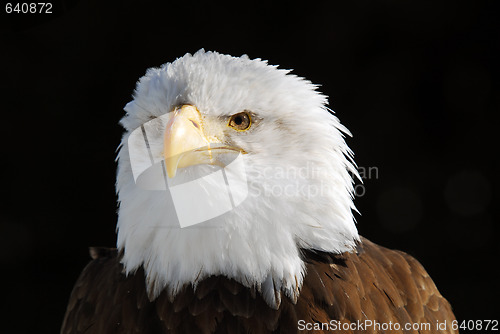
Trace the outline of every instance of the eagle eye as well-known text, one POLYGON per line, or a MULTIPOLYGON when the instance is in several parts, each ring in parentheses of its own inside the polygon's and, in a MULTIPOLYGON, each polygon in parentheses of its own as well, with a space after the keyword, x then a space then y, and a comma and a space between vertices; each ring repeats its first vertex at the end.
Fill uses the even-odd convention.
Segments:
POLYGON ((250 113, 248 111, 245 111, 238 113, 231 116, 228 123, 228 126, 238 131, 245 131, 249 129, 251 127, 252 121, 250 113))

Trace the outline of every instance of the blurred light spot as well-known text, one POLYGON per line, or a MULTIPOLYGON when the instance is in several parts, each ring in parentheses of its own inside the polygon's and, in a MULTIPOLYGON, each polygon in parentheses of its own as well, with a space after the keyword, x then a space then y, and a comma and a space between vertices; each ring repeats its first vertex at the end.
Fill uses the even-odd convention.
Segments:
POLYGON ((422 204, 420 198, 415 192, 408 188, 396 187, 383 192, 378 198, 377 209, 379 218, 383 226, 388 230, 397 233, 405 232, 411 230, 420 222, 422 215, 422 204))
POLYGON ((484 212, 491 199, 490 183, 488 181, 479 171, 461 171, 449 177, 444 193, 447 204, 451 211, 457 214, 466 216, 479 214, 484 212))
POLYGON ((17 222, 6 221, 2 219, 0 223, 0 243, 1 247, 0 258, 0 262, 5 263, 14 262, 21 260, 30 255, 33 241, 32 234, 28 227, 25 224, 17 222))

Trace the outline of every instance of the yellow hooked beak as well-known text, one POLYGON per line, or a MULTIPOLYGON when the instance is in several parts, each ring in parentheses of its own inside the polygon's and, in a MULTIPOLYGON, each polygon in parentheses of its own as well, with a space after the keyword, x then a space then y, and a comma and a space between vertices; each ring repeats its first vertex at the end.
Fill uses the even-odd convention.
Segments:
POLYGON ((164 136, 164 156, 168 176, 171 178, 175 177, 177 169, 195 165, 204 164, 221 165, 220 161, 216 159, 217 155, 229 151, 242 151, 238 148, 225 146, 220 140, 213 136, 208 136, 205 130, 201 114, 195 106, 189 105, 184 105, 175 109, 172 116, 167 124, 164 136))

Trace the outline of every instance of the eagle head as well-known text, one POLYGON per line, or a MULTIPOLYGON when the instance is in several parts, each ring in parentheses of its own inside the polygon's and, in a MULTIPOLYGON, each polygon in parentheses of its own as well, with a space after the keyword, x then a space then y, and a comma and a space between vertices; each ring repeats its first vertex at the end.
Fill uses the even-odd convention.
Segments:
POLYGON ((125 131, 118 156, 117 188, 119 207, 117 246, 123 255, 122 262, 126 273, 134 272, 142 266, 145 272, 149 295, 153 299, 165 290, 173 297, 187 284, 193 285, 210 276, 222 275, 258 290, 271 307, 279 307, 282 293, 293 300, 297 299, 305 273, 300 249, 307 249, 339 253, 352 250, 359 238, 352 214, 353 175, 357 175, 350 150, 343 139, 348 131, 327 107, 327 99, 308 81, 259 59, 250 59, 246 56, 236 57, 201 50, 193 55, 188 54, 158 68, 152 68, 139 80, 132 101, 125 106, 126 114, 121 121, 125 131), (148 166, 156 166, 156 172, 148 173, 148 166), (189 226, 182 225, 189 218, 189 226))

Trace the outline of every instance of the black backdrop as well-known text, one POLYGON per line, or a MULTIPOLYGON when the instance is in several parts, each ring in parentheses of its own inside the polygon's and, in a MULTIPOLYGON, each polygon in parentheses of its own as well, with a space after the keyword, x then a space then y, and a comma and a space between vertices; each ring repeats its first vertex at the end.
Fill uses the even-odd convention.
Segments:
POLYGON ((115 246, 116 200, 114 191, 115 153, 122 131, 118 124, 138 78, 148 69, 202 48, 236 55, 247 54, 252 58, 260 57, 322 85, 321 90, 330 97, 330 105, 355 137, 348 139, 359 166, 372 173, 358 189, 358 227, 361 234, 380 244, 409 252, 423 263, 444 296, 449 299, 459 320, 498 318, 498 246, 494 226, 499 220, 494 211, 497 198, 498 149, 494 121, 499 108, 499 16, 492 2, 475 2, 369 1, 360 0, 259 5, 235 2, 218 5, 211 1, 200 4, 169 1, 162 5, 149 1, 79 1, 53 2, 53 14, 6 14, 1 6, 1 116, 3 197, 0 214, 0 258, 2 270, 1 329, 3 333, 57 333, 72 286, 88 259, 87 247, 92 245, 115 246))

